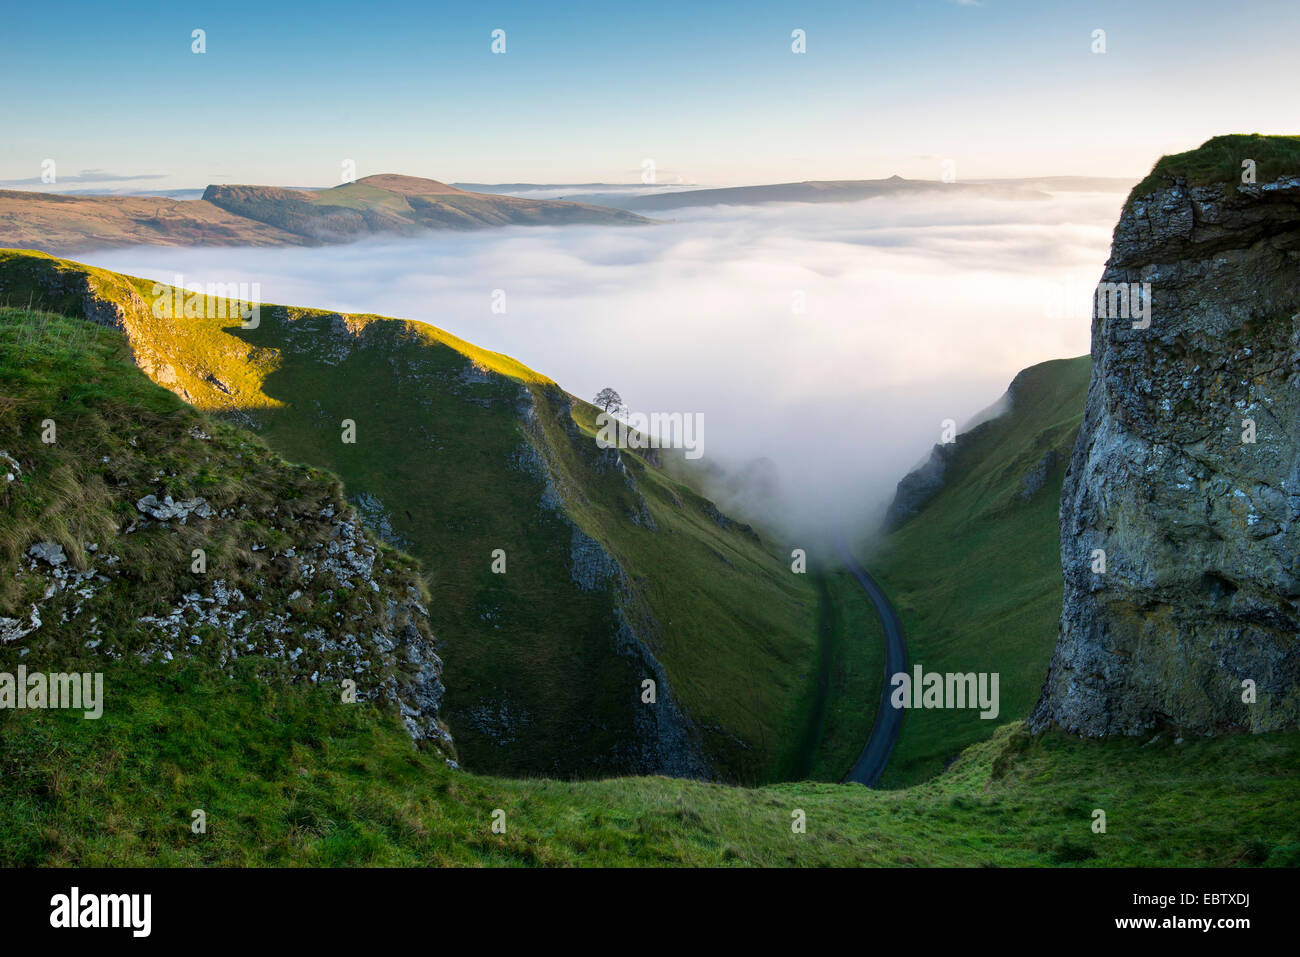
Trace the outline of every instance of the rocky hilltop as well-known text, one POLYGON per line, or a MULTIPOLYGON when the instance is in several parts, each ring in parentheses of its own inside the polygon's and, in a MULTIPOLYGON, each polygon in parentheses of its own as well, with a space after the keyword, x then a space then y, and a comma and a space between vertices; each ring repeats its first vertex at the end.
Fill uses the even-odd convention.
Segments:
POLYGON ((307 246, 351 242, 373 236, 415 236, 431 230, 486 228, 511 225, 612 225, 649 224, 651 220, 623 210, 582 203, 468 192, 434 180, 393 174, 380 174, 328 189, 313 190, 251 185, 209 185, 200 200, 179 200, 153 196, 99 196, 0 190, 0 245, 58 253, 138 245, 185 246, 307 246))
POLYGON ((1111 256, 1100 282, 1092 329, 1092 369, 1084 416, 1064 483, 1060 513, 1061 558, 1065 585, 1057 648, 1030 727, 1055 726, 1086 735, 1139 734, 1164 726, 1204 733, 1292 727, 1300 716, 1300 314, 1300 174, 1295 140, 1287 137, 1222 137, 1190 153, 1164 159, 1130 199, 1115 229, 1111 256), (1257 183, 1242 172, 1262 155, 1277 159, 1270 170, 1260 158, 1257 183))
POLYGON ((251 185, 211 185, 205 191, 201 200, 237 217, 302 238, 311 244, 348 242, 375 235, 417 235, 429 230, 480 228, 511 225, 599 224, 604 225, 646 224, 651 221, 630 212, 586 204, 468 192, 435 180, 383 173, 332 188, 315 191, 251 185))

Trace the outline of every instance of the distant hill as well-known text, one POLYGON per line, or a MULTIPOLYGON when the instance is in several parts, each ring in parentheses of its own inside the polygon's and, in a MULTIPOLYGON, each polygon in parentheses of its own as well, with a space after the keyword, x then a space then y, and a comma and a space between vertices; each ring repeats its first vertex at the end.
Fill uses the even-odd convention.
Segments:
POLYGON ((38 249, 58 254, 90 249, 142 244, 176 246, 275 246, 341 243, 381 234, 414 235, 427 230, 484 228, 493 226, 586 224, 607 225, 645 224, 651 221, 627 211, 588 204, 473 193, 434 180, 384 173, 321 191, 250 185, 208 186, 200 200, 179 200, 166 197, 75 195, 0 190, 0 246, 38 249))
POLYGON ((384 173, 325 190, 310 191, 258 186, 209 186, 202 199, 231 213, 292 233, 312 242, 342 242, 368 235, 387 233, 410 235, 432 229, 464 229, 509 225, 600 224, 645 224, 648 220, 626 211, 585 204, 468 192, 435 180, 384 173))
POLYGON ((201 200, 178 200, 162 197, 67 195, 5 190, 0 192, 0 245, 59 252, 143 244, 165 246, 266 246, 307 245, 304 237, 234 214, 201 200))

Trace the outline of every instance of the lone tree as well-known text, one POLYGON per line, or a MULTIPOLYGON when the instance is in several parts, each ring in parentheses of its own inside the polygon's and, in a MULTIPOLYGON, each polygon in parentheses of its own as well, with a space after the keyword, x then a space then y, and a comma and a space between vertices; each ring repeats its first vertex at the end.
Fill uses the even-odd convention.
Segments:
POLYGON ((593 404, 600 408, 608 414, 616 414, 625 408, 620 395, 613 388, 605 387, 594 397, 593 404))

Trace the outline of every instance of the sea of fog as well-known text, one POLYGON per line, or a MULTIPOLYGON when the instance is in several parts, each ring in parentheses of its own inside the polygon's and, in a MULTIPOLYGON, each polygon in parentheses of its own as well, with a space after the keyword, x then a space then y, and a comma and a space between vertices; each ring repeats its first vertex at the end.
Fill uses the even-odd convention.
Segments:
POLYGON ((1082 355, 1089 350, 1089 299, 1108 253, 1111 231, 1124 197, 1117 193, 1061 193, 1041 201, 929 198, 875 199, 849 204, 790 204, 674 210, 672 221, 648 227, 516 227, 318 248, 130 248, 85 254, 96 265, 165 282, 258 282, 263 301, 421 319, 487 348, 512 355, 585 399, 612 385, 633 411, 703 414, 703 463, 726 471, 732 491, 718 490, 719 501, 810 541, 823 532, 864 530, 878 517, 902 475, 926 456, 948 418, 962 423, 997 401, 1016 372, 1041 360, 1082 355))

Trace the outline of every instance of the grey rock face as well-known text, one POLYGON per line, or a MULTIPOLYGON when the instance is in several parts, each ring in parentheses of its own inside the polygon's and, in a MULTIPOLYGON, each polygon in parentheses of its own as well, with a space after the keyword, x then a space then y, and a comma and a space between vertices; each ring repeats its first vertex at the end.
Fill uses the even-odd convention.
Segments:
POLYGON ((886 513, 884 521, 884 532, 890 532, 898 528, 913 516, 943 488, 948 462, 954 446, 935 444, 928 459, 898 482, 895 495, 886 513))
POLYGON ((1020 494, 1021 500, 1028 500, 1041 491, 1045 484, 1048 476, 1056 465, 1058 461, 1055 451, 1049 450, 1039 461, 1035 467, 1023 478, 1023 488, 1020 494))
POLYGON ((1258 732, 1294 725, 1300 717, 1300 310, 1300 179, 1293 177, 1258 186, 1173 187, 1129 204, 1117 225, 1103 283, 1151 283, 1150 327, 1096 308, 1092 329, 1092 374, 1084 417, 1063 487, 1060 517, 1065 592, 1058 642, 1045 687, 1029 722, 1034 730, 1053 725, 1084 735, 1139 734, 1165 723, 1205 734, 1242 728, 1258 732), (1105 573, 1093 572, 1099 550, 1105 551, 1105 573))
MULTIPOLYGON (((571 577, 584 590, 596 590, 609 587, 616 593, 614 645, 618 653, 633 663, 643 676, 656 682, 657 700, 654 704, 641 703, 638 689, 632 696, 634 740, 628 743, 627 755, 632 773, 708 779, 713 776, 700 744, 698 731, 677 702, 665 671, 648 644, 631 624, 625 609, 636 605, 628 591, 628 575, 598 541, 588 536, 575 526, 572 533, 571 558, 571 577)), ((652 632, 655 623, 647 619, 642 626, 652 632)))
POLYGON ((29 555, 42 561, 51 566, 63 565, 67 560, 62 546, 54 542, 47 541, 32 545, 28 550, 29 555))
POLYGON ((24 637, 39 629, 42 623, 37 606, 32 605, 29 619, 0 617, 0 643, 7 643, 24 637))
POLYGON ((645 703, 638 694, 634 703, 634 725, 637 731, 635 763, 640 772, 701 780, 711 779, 712 773, 699 745, 697 730, 678 705, 664 668, 637 634, 620 607, 615 641, 618 652, 641 666, 645 677, 656 682, 657 700, 653 703, 645 703))
POLYGON ((183 525, 192 514, 200 518, 211 518, 215 513, 202 497, 175 502, 169 494, 160 502, 156 495, 150 494, 140 499, 136 504, 137 510, 158 521, 168 521, 178 518, 183 525))
POLYGON ((574 526, 572 530, 571 545, 571 579, 584 591, 598 590, 604 587, 612 580, 623 580, 622 570, 601 544, 574 526))
POLYGON ((387 544, 399 548, 406 547, 410 544, 393 528, 391 514, 382 501, 376 496, 361 491, 351 502, 365 525, 378 537, 387 544))
MULTIPOLYGON (((250 542, 250 552, 267 552, 259 577, 245 576, 242 583, 276 589, 270 593, 246 592, 224 577, 195 576, 156 610, 138 615, 128 634, 104 625, 104 600, 111 600, 115 582, 140 572, 116 554, 113 538, 84 544, 85 568, 78 569, 60 544, 46 540, 31 545, 16 572, 35 581, 39 597, 26 617, 0 617, 0 643, 47 656, 69 639, 114 661, 132 653, 143 661, 170 661, 204 652, 223 669, 231 669, 238 658, 258 657, 289 681, 355 681, 356 701, 379 700, 397 708, 412 739, 433 743, 451 764, 455 745, 440 716, 445 689, 428 611, 413 573, 394 575, 356 513, 339 499, 313 515, 287 511, 263 515, 294 536, 294 546, 269 553, 264 545, 250 542), (314 605, 340 590, 354 593, 346 618, 340 611, 326 627, 304 620, 314 605)), ((136 500, 139 490, 123 492, 123 498, 159 522, 196 516, 214 523, 241 524, 253 514, 244 507, 217 512, 201 498, 178 501, 149 494, 136 500)), ((119 534, 133 534, 135 522, 119 534)))
POLYGON ((761 542, 760 538, 750 525, 738 522, 723 514, 712 501, 704 500, 701 507, 705 514, 721 528, 725 530, 736 529, 752 541, 761 542))
MULTIPOLYGON (((1014 403, 1020 386, 1023 370, 1009 386, 1007 392, 993 405, 983 410, 950 442, 934 445, 927 459, 901 479, 884 517, 881 530, 887 534, 898 529, 916 515, 945 488, 952 467, 960 451, 980 435, 990 424, 1008 411, 1014 403)), ((1043 483, 1054 465, 1054 461, 1046 463, 1042 479, 1043 483)), ((1026 487, 1031 483, 1031 477, 1026 475, 1026 487)))

